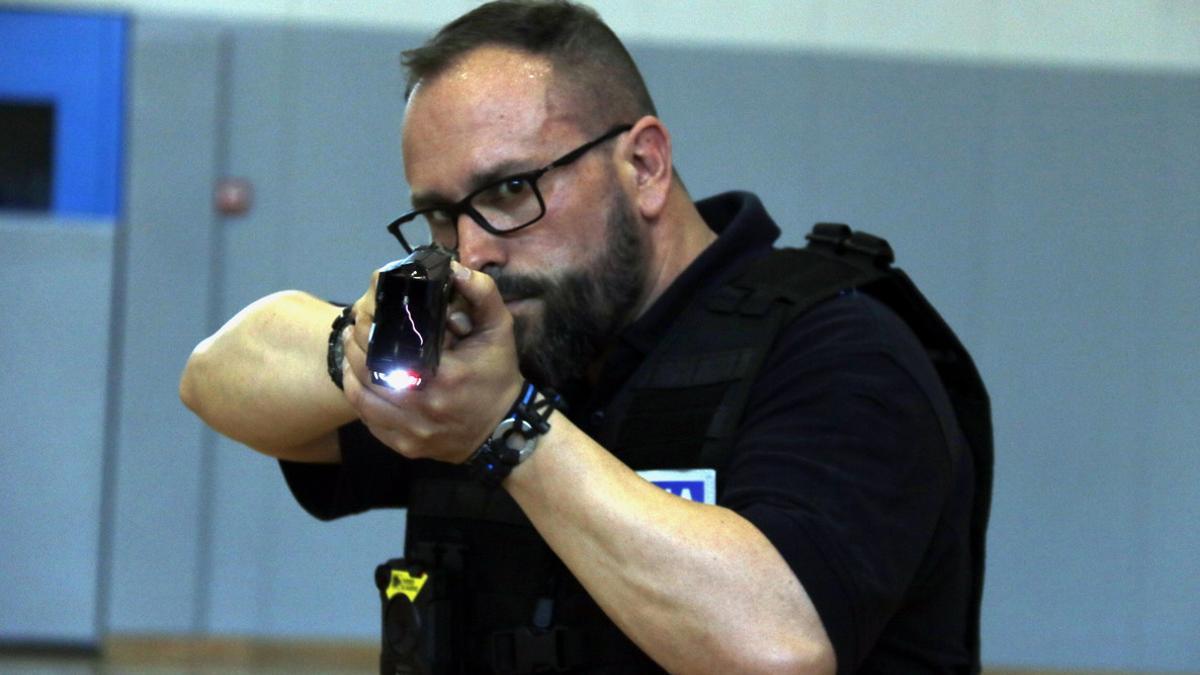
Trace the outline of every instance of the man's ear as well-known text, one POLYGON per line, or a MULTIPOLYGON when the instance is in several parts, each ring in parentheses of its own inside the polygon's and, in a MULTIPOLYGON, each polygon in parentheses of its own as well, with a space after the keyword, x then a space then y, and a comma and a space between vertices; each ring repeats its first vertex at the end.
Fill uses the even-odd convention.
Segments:
POLYGON ((672 151, 669 131, 656 116, 643 116, 628 133, 625 145, 625 156, 632 173, 633 202, 644 220, 654 222, 665 209, 673 176, 672 151))

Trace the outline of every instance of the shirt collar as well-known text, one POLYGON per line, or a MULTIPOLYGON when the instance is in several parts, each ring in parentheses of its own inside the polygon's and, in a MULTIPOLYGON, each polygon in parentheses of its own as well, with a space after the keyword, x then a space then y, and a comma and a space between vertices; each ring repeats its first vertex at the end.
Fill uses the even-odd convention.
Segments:
POLYGON ((696 206, 709 228, 718 234, 718 238, 698 256, 645 312, 622 332, 620 340, 643 356, 649 352, 691 300, 727 281, 731 275, 742 269, 749 260, 767 254, 780 235, 780 230, 768 214, 757 196, 747 192, 728 192, 696 202, 696 206))
POLYGON ((705 223, 719 236, 680 275, 642 315, 622 331, 606 358, 598 380, 591 386, 581 381, 565 383, 560 392, 566 397, 575 416, 603 406, 632 375, 691 301, 721 285, 753 259, 768 254, 781 232, 756 196, 747 192, 727 192, 695 203, 705 223))

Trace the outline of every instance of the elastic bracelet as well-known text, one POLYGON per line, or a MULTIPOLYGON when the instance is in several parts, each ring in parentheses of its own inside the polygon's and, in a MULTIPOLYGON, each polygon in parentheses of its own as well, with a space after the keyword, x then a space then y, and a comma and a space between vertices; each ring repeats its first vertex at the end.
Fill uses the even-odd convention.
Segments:
POLYGON ((331 326, 331 331, 328 342, 327 357, 327 371, 333 383, 340 389, 344 389, 343 380, 342 362, 344 357, 344 347, 341 335, 345 327, 355 323, 353 316, 353 305, 342 308, 341 312, 334 320, 331 326))
POLYGON ((529 458, 536 447, 539 437, 550 430, 548 420, 555 410, 563 409, 562 398, 551 389, 539 389, 526 379, 515 402, 493 433, 466 462, 474 476, 489 487, 496 487, 510 474, 514 467, 529 458))

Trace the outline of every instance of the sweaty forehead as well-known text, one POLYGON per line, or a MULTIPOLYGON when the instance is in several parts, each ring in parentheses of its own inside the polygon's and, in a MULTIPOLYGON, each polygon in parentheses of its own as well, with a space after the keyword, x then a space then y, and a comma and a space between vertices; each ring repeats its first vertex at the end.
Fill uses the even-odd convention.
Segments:
POLYGON ((504 86, 522 82, 530 86, 542 86, 548 81, 552 73, 552 65, 548 59, 515 49, 496 46, 488 46, 475 49, 458 58, 438 76, 433 80, 448 86, 461 85, 469 87, 487 87, 497 84, 504 86))
POLYGON ((460 170, 479 170, 489 163, 513 161, 544 145, 546 137, 564 116, 549 96, 554 67, 546 59, 510 49, 486 47, 472 51, 429 80, 419 82, 409 98, 403 128, 404 161, 410 184, 425 183, 429 172, 442 177, 460 170))

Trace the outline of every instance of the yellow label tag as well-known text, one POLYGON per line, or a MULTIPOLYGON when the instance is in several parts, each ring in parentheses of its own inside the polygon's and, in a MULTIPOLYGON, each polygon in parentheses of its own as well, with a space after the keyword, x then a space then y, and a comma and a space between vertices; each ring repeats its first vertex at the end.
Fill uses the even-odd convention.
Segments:
POLYGON ((428 580, 428 574, 422 574, 418 576, 414 576, 403 570, 392 570, 390 582, 386 592, 386 596, 390 601, 396 594, 404 594, 411 602, 415 602, 415 598, 420 592, 428 580))

